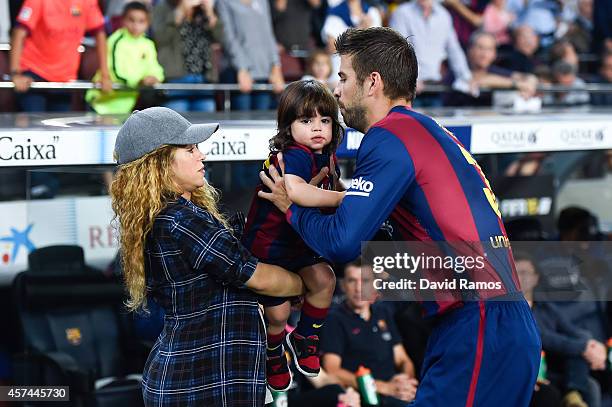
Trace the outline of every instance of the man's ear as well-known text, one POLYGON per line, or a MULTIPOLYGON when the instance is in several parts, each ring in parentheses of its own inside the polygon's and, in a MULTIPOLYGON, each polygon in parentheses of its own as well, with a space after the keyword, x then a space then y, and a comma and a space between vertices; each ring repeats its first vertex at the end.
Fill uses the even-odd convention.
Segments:
POLYGON ((367 93, 370 96, 377 94, 378 92, 382 92, 384 88, 384 85, 382 81, 382 78, 379 72, 373 71, 375 72, 370 73, 370 74, 366 80, 369 84, 368 86, 367 93))

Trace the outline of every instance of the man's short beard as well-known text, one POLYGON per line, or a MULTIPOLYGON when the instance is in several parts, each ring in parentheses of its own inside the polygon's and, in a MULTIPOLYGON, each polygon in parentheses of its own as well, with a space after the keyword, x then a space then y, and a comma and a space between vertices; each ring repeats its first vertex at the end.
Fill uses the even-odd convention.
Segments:
POLYGON ((363 105, 356 105, 349 108, 345 106, 343 116, 344 121, 347 126, 359 131, 365 133, 368 126, 367 117, 367 111, 363 105))

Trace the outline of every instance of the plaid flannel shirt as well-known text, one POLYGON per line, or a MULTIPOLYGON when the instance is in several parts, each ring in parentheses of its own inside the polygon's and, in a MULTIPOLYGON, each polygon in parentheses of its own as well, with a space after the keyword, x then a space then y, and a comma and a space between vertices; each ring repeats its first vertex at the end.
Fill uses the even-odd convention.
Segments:
POLYGON ((236 237, 208 212, 182 197, 166 207, 157 217, 146 241, 145 252, 145 266, 149 298, 158 302, 165 311, 164 328, 154 346, 145 365, 143 376, 143 393, 146 406, 260 406, 264 404, 265 390, 265 330, 255 294, 245 288, 244 283, 252 276, 258 261, 240 243, 236 237))

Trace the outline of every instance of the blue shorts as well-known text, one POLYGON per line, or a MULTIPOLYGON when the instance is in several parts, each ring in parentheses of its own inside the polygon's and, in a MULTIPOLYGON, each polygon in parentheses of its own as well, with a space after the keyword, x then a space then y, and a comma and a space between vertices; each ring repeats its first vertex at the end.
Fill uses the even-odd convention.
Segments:
POLYGON ((521 295, 519 300, 470 302, 466 302, 463 307, 441 316, 429 339, 422 370, 421 381, 417 389, 416 398, 409 406, 413 407, 470 407, 474 406, 491 407, 527 407, 530 402, 540 363, 541 341, 531 310, 521 295))
MULTIPOLYGON (((296 273, 303 268, 320 263, 328 263, 325 259, 313 253, 307 252, 300 257, 288 260, 259 259, 261 262, 279 266, 296 273)), ((280 297, 274 297, 263 295, 258 295, 258 302, 265 307, 279 306, 292 298, 280 297)))

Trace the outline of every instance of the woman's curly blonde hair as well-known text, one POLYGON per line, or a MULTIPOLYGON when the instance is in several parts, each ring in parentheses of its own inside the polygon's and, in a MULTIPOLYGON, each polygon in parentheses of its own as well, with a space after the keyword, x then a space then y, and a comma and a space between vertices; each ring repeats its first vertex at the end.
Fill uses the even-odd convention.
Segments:
MULTIPOLYGON (((118 231, 122 267, 125 282, 129 296, 125 306, 131 311, 146 310, 146 284, 144 264, 144 252, 145 240, 152 227, 156 217, 168 203, 176 200, 183 193, 173 179, 172 164, 175 152, 180 146, 172 146, 166 145, 134 161, 119 166, 110 187, 111 202, 114 213, 113 224, 118 231)), ((206 210, 227 226, 226 220, 219 211, 217 205, 219 193, 207 183, 191 193, 191 201, 196 205, 206 210)))

